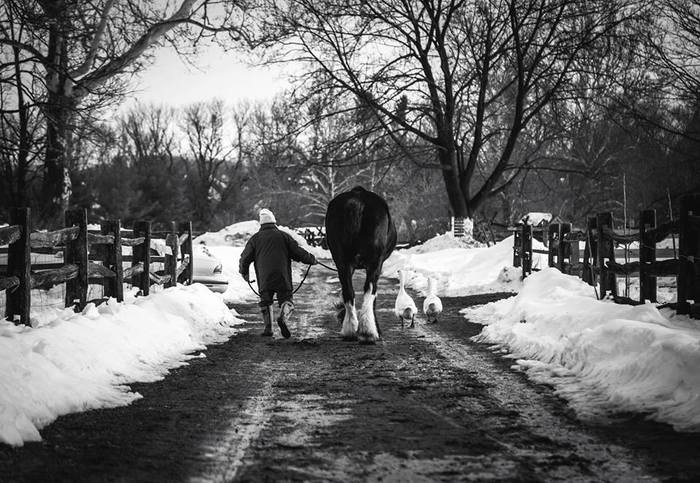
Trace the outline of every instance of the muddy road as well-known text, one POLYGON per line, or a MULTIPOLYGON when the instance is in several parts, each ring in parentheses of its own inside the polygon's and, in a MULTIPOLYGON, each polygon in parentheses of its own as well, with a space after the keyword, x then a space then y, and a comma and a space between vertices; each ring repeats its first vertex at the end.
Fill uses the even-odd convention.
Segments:
POLYGON ((622 415, 614 421, 580 423, 548 387, 534 384, 510 367, 511 362, 468 340, 481 328, 462 319, 457 310, 494 299, 494 295, 444 299, 445 311, 439 324, 427 326, 419 319, 415 329, 401 329, 391 313, 398 284, 382 279, 376 309, 384 340, 373 347, 342 341, 330 307, 339 288, 324 271, 315 270, 295 297, 298 309, 290 326, 292 339, 282 340, 276 327, 273 339, 258 336, 262 329, 256 305, 236 307, 248 323, 226 343, 209 347, 206 356, 172 372, 164 381, 133 386, 144 398, 127 407, 64 416, 42 431, 44 441, 15 449, 0 445, 0 481, 514 481, 634 481, 697 480, 700 476, 700 435, 674 433, 669 427, 622 415))

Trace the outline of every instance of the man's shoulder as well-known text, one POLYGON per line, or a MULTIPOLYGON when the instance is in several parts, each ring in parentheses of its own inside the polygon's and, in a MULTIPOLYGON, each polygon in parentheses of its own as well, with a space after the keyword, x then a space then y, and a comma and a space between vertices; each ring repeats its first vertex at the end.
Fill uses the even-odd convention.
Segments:
POLYGON ((259 231, 252 236, 257 240, 266 241, 284 239, 290 235, 276 227, 273 228, 268 228, 259 231))

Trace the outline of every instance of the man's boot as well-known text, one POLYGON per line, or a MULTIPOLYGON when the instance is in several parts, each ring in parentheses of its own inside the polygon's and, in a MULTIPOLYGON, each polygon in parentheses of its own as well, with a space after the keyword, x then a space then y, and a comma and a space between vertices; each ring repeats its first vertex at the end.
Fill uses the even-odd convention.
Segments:
POLYGON ((277 323, 280 329, 281 333, 284 338, 289 338, 291 335, 287 325, 294 310, 294 304, 288 300, 283 302, 280 308, 280 314, 277 319, 277 323))
POLYGON ((269 306, 261 308, 264 325, 264 330, 261 334, 261 336, 273 336, 271 324, 272 320, 272 316, 271 311, 269 306))

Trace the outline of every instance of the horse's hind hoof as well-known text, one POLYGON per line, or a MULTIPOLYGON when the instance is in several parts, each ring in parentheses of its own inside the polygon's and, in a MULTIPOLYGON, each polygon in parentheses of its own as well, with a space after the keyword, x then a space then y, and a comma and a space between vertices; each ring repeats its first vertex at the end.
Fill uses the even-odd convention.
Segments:
POLYGON ((374 345, 379 339, 379 337, 372 336, 366 335, 360 335, 359 337, 358 335, 358 340, 361 345, 374 345))

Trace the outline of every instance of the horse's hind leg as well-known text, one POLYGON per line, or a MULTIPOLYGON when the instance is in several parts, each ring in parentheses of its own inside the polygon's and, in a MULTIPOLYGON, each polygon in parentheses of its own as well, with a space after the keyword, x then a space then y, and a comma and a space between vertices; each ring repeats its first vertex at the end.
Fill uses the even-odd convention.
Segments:
POLYGON ((375 305, 378 279, 381 272, 381 263, 377 264, 368 264, 366 279, 364 287, 364 295, 359 317, 358 337, 361 343, 375 343, 380 337, 380 330, 376 320, 374 307, 375 305))
POLYGON ((341 334, 344 339, 353 340, 357 339, 358 323, 358 319, 354 301, 355 296, 352 281, 353 269, 340 263, 338 266, 338 274, 342 289, 342 296, 345 310, 345 314, 342 323, 341 334))

